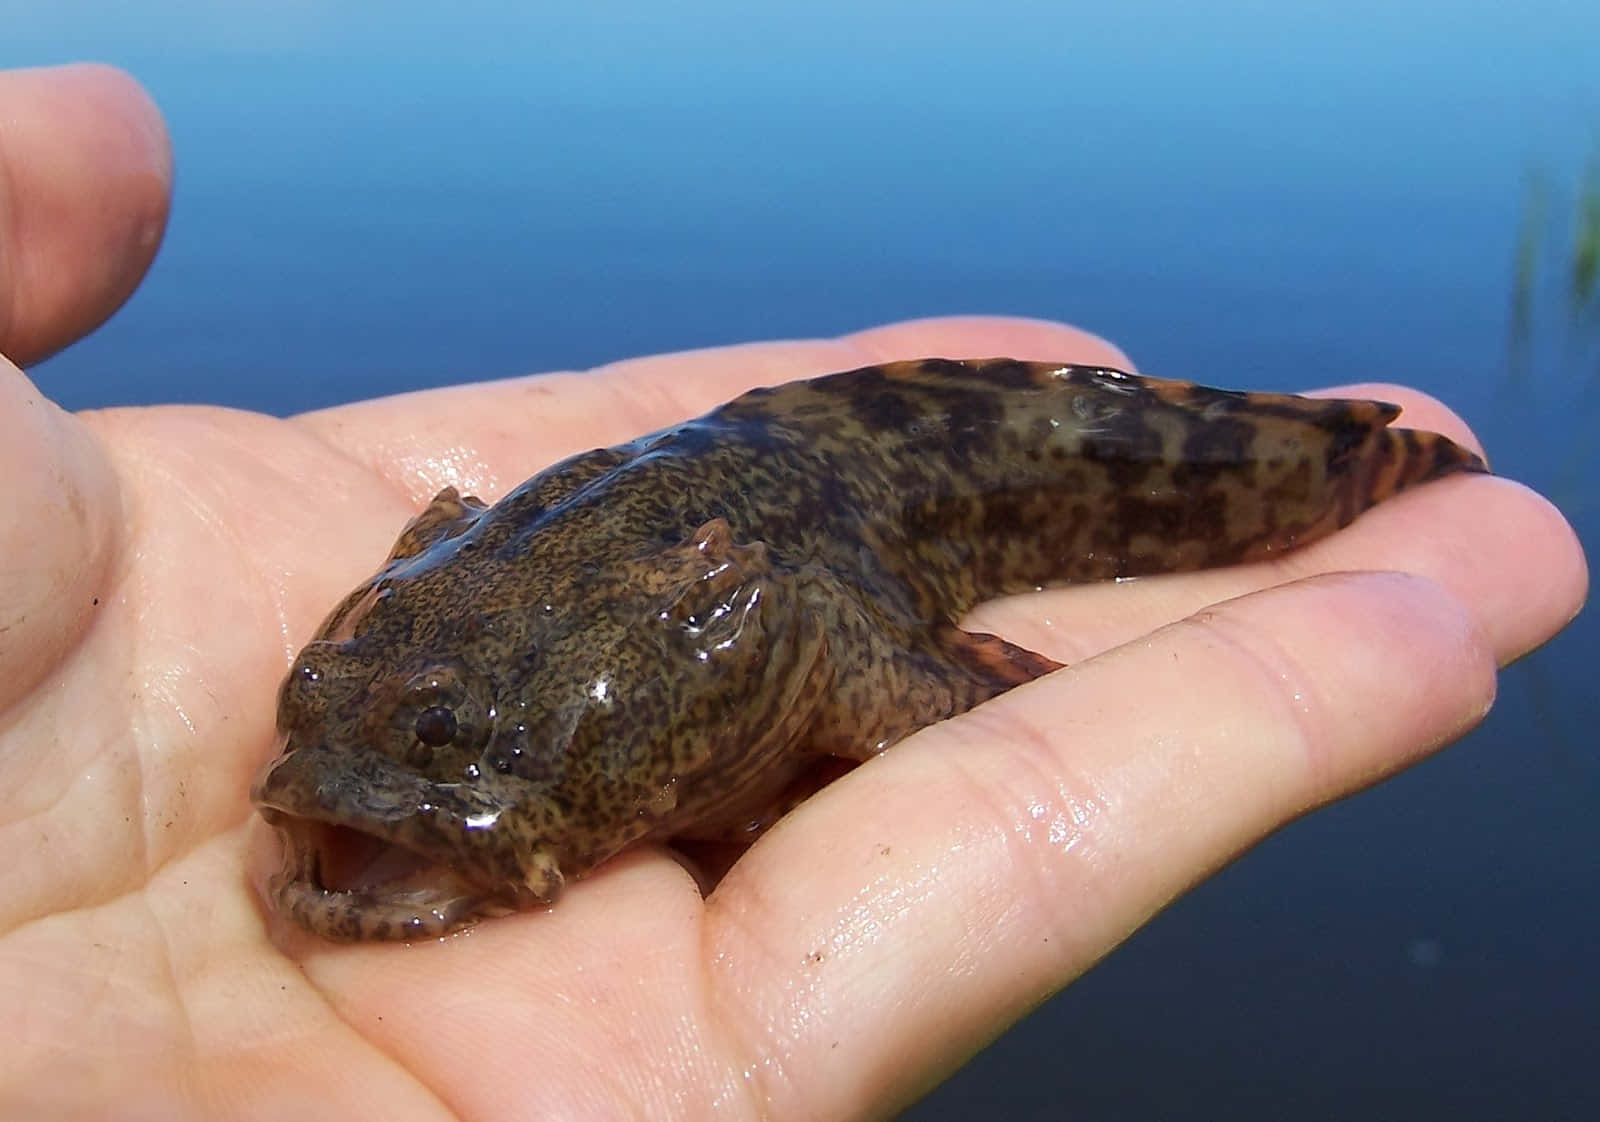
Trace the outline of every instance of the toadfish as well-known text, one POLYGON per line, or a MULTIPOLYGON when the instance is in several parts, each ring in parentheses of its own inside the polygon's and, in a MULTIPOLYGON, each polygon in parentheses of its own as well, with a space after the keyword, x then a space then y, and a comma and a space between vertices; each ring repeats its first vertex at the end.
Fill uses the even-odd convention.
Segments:
POLYGON ((285 864, 267 889, 273 905, 314 933, 337 940, 432 937, 493 915, 541 905, 623 848, 649 839, 753 837, 827 756, 861 762, 911 733, 1058 668, 1058 663, 994 636, 961 631, 956 622, 980 601, 1033 588, 1260 561, 1324 537, 1399 490, 1453 473, 1487 470, 1477 456, 1438 434, 1388 427, 1400 410, 1385 403, 1223 391, 1096 366, 934 359, 879 365, 746 393, 701 417, 620 446, 587 452, 546 469, 491 506, 448 487, 405 527, 384 567, 337 606, 292 665, 278 697, 279 752, 252 788, 253 801, 282 837, 285 864))

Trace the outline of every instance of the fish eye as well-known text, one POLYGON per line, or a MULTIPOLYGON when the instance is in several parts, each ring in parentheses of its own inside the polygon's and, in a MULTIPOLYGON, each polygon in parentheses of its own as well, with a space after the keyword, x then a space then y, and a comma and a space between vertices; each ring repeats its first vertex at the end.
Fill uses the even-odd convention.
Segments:
POLYGON ((446 706, 435 705, 422 710, 417 716, 414 728, 415 735, 422 744, 434 748, 444 747, 454 739, 458 730, 458 723, 453 710, 446 706))

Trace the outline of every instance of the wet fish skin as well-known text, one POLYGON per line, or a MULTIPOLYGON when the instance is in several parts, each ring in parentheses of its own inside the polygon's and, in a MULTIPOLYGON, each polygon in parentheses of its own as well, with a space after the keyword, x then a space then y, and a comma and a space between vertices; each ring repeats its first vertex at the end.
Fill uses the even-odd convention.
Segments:
POLYGON ((979 601, 1032 588, 1228 565, 1269 558, 1327 536, 1391 494, 1446 475, 1487 470, 1478 456, 1438 434, 1390 427, 1400 410, 1384 403, 1231 392, 1088 365, 932 359, 882 365, 749 392, 691 422, 551 466, 490 507, 447 487, 404 530, 385 566, 336 608, 292 666, 279 695, 279 752, 252 789, 253 800, 282 836, 286 861, 270 892, 275 905, 312 932, 337 940, 431 937, 495 914, 552 903, 563 885, 638 841, 755 834, 793 801, 821 757, 864 760, 912 732, 1058 667, 1051 659, 955 625, 979 601))

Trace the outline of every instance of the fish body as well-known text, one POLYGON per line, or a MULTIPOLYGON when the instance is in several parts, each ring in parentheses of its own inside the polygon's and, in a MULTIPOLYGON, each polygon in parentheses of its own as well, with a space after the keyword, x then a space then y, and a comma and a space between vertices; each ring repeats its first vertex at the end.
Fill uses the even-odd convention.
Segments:
POLYGON ((431 937, 491 915, 552 902, 564 884, 639 841, 755 835, 823 759, 864 760, 912 732, 1057 668, 1053 661, 992 636, 963 632, 956 621, 981 600, 1042 587, 1264 560, 1325 536, 1401 489, 1454 472, 1486 470, 1476 456, 1437 434, 1388 427, 1399 409, 1382 403, 1223 391, 1084 365, 933 359, 871 367, 746 393, 702 417, 622 445, 576 456, 533 477, 492 507, 447 488, 406 527, 385 566, 336 608, 292 666, 279 695, 280 750, 251 793, 283 837, 286 864, 269 889, 274 903, 311 931, 335 939, 431 937))

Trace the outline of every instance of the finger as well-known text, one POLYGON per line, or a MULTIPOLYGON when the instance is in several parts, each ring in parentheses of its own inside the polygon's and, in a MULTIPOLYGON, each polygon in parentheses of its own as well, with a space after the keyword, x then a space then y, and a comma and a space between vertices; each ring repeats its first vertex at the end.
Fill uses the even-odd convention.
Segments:
POLYGON ((1221 601, 1313 574, 1357 570, 1394 570, 1426 576, 1444 586, 1473 613, 1489 637, 1499 663, 1506 664, 1548 640, 1577 614, 1585 601, 1588 579, 1584 555, 1573 528, 1551 503, 1516 482, 1484 475, 1443 480, 1393 499, 1369 511, 1336 535, 1273 561, 1186 574, 1075 586, 1005 599, 978 607, 964 623, 973 630, 991 632, 1070 665, 1221 601))
POLYGON ((448 484, 491 501, 550 463, 594 447, 618 443, 700 414, 748 389, 899 358, 926 356, 975 357, 1002 355, 1055 361, 1127 365, 1127 357, 1108 342, 1076 328, 1042 321, 991 317, 963 317, 892 324, 836 339, 748 344, 628 360, 582 374, 565 372, 408 394, 304 415, 299 422, 402 488, 415 504, 448 484))
POLYGON ((108 67, 84 64, 0 73, 0 257, 0 352, 22 365, 33 363, 84 335, 108 318, 132 293, 149 266, 165 229, 172 176, 170 149, 159 113, 142 89, 127 75, 108 67))
POLYGON ((717 1007, 737 1012, 737 1033, 771 1114, 844 1118, 869 1102, 907 1100, 1033 1005, 1087 968, 1177 894, 1289 818, 1368 783, 1454 737, 1481 718, 1494 694, 1494 666, 1489 641, 1455 600, 1429 581, 1395 574, 1339 574, 1257 593, 1032 684, 905 741, 793 813, 749 853, 708 900, 706 953, 717 1007))

